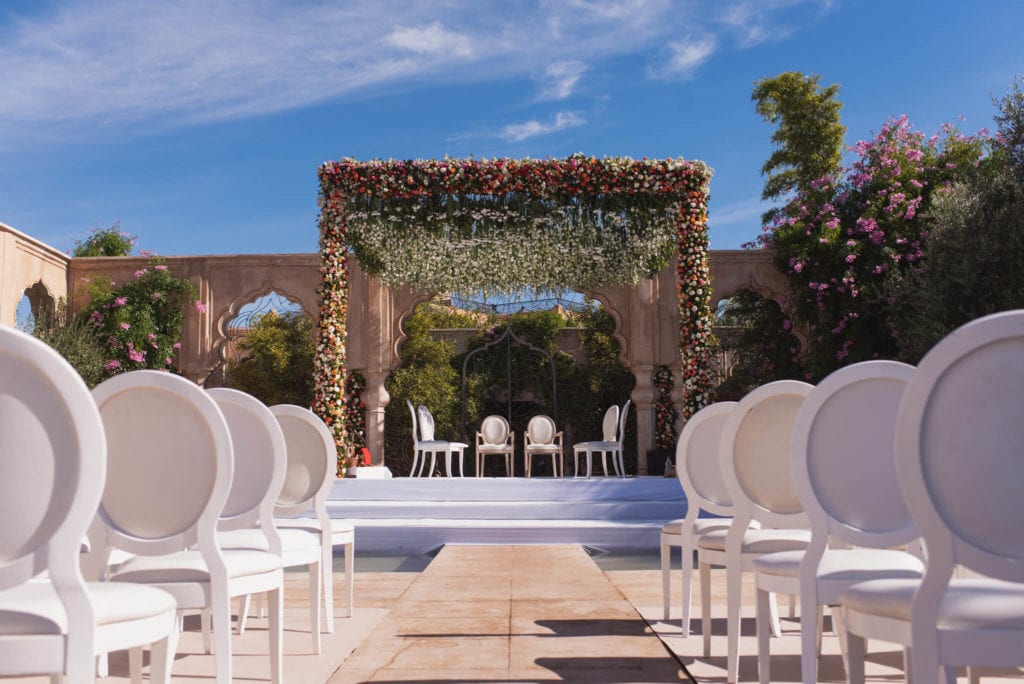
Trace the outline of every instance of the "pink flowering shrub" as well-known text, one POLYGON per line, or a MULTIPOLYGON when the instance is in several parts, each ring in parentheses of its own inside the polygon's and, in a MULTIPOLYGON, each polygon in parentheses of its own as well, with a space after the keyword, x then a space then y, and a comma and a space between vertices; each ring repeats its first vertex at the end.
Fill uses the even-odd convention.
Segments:
POLYGON ((196 299, 196 289, 188 280, 176 277, 163 265, 154 261, 150 267, 136 271, 134 279, 114 289, 111 283, 92 282, 90 291, 93 297, 90 308, 81 315, 95 331, 105 352, 106 360, 104 370, 108 377, 123 372, 140 369, 173 369, 173 356, 180 347, 180 342, 185 306, 195 306, 196 310, 206 311, 196 299))
POLYGON ((765 226, 757 244, 775 249, 777 266, 788 275, 794 296, 794 316, 809 334, 808 352, 803 360, 810 378, 818 378, 838 367, 858 360, 898 357, 898 348, 890 320, 891 309, 887 291, 909 270, 920 268, 931 221, 927 212, 936 193, 947 193, 954 182, 986 171, 991 140, 985 130, 974 136, 964 136, 949 124, 930 138, 912 129, 906 116, 889 120, 872 140, 859 142, 849 149, 857 158, 840 176, 817 179, 810 191, 797 195, 765 226))

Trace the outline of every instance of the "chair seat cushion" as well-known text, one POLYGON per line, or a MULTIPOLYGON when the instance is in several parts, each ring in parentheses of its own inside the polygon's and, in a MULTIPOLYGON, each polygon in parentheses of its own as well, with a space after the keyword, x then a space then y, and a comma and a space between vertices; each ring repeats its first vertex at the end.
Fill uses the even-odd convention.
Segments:
MULTIPOLYGON (((732 522, 732 518, 698 518, 694 523, 694 535, 702 535, 715 530, 727 530, 732 522)), ((674 535, 681 535, 683 519, 676 519, 665 524, 661 530, 661 534, 674 535)))
MULTIPOLYGON (((0 635, 26 634, 67 634, 67 623, 65 610, 51 582, 47 581, 31 581, 0 592, 0 635)), ((173 613, 178 608, 174 597, 166 591, 153 587, 129 583, 87 582, 86 586, 94 609, 97 625, 109 625, 127 621, 149 618, 167 612, 173 613)))
MULTIPOLYGON (((938 624, 941 629, 1024 629, 1024 585, 989 579, 952 579, 941 603, 938 624)), ((909 621, 911 600, 919 582, 913 579, 886 579, 869 581, 853 585, 839 594, 839 604, 861 613, 909 621)))
MULTIPOLYGON (((320 535, 321 528, 318 518, 274 518, 274 524, 280 531, 289 528, 299 529, 320 535)), ((330 519, 332 539, 334 544, 352 541, 354 537, 354 526, 348 521, 337 519, 330 519)))
POLYGON ((616 450, 620 447, 618 442, 599 441, 591 441, 587 442, 577 443, 573 445, 574 451, 607 451, 616 450))
MULTIPOLYGON (((138 556, 125 562, 111 578, 116 581, 148 583, 209 582, 209 571, 199 551, 190 550, 154 557, 138 556)), ((281 569, 282 562, 280 557, 263 551, 247 549, 227 549, 222 551, 229 577, 233 578, 259 575, 281 569)))
MULTIPOLYGON (((755 553, 760 554, 805 549, 810 540, 810 531, 799 529, 748 529, 743 536, 741 551, 745 553, 755 553)), ((721 551, 725 550, 726 537, 728 530, 721 529, 711 531, 699 537, 697 544, 699 548, 721 551)))
MULTIPOLYGON (((823 555, 819 566, 818 577, 823 580, 865 581, 874 579, 895 578, 920 578, 923 572, 923 563, 911 554, 902 551, 883 549, 827 549, 823 555)), ((761 556, 753 560, 754 567, 759 571, 771 575, 797 578, 800 574, 800 566, 805 551, 785 551, 761 556)))
POLYGON ((509 445, 497 445, 484 444, 476 446, 476 451, 478 454, 483 453, 500 453, 511 454, 513 451, 513 447, 509 445))
POLYGON ((561 453, 562 450, 560 446, 554 445, 536 445, 532 444, 527 447, 526 453, 531 454, 544 454, 561 453))
MULTIPOLYGON (((218 531, 217 536, 219 545, 223 549, 253 549, 263 551, 269 551, 269 544, 261 529, 238 529, 227 531, 218 531)), ((319 529, 310 530, 297 527, 278 529, 283 552, 320 547, 320 533, 319 529)))

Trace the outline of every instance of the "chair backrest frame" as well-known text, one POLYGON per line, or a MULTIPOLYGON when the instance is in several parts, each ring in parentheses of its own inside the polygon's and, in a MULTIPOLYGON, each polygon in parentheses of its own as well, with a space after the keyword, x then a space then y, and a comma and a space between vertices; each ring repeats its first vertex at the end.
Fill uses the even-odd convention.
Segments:
POLYGON ((559 434, 557 427, 554 421, 550 416, 544 415, 536 415, 531 418, 527 426, 526 432, 527 442, 527 446, 550 446, 557 445, 557 441, 559 434))
POLYGON ((485 417, 481 424, 478 435, 480 439, 479 444, 489 446, 507 446, 509 443, 509 438, 511 434, 508 421, 502 416, 494 414, 485 417), (491 429, 496 424, 499 428, 496 432, 491 429))
POLYGON ((725 423, 738 402, 717 402, 701 409, 687 421, 677 441, 676 452, 676 474, 687 500, 687 518, 692 512, 695 519, 702 509, 718 516, 733 516, 734 507, 722 478, 719 457, 720 444, 725 423))
POLYGON ((725 425, 719 454, 723 480, 734 504, 734 525, 746 525, 752 519, 770 527, 808 527, 809 521, 794 486, 790 465, 792 427, 801 406, 813 385, 793 380, 780 380, 763 385, 744 396, 730 414, 725 425))
POLYGON ((314 510, 324 529, 329 529, 330 521, 326 517, 326 500, 335 479, 337 459, 337 449, 331 431, 318 416, 306 408, 294 405, 283 404, 271 407, 270 411, 282 426, 288 453, 288 468, 281 494, 284 500, 279 499, 273 509, 276 515, 298 515, 314 510), (300 493, 296 493, 292 483, 298 480, 300 493), (302 481, 310 483, 303 487, 302 481), (301 448, 301 456, 296 452, 301 448))
POLYGON ((915 370, 913 366, 895 361, 871 360, 844 367, 832 373, 815 386, 802 405, 793 428, 790 466, 797 492, 811 521, 812 533, 816 539, 833 536, 855 546, 871 548, 887 548, 907 544, 919 537, 918 529, 907 509, 896 479, 895 433, 897 411, 905 389, 915 370))
POLYGON ((428 408, 424 405, 420 405, 417 410, 418 414, 420 435, 421 441, 428 442, 436 440, 435 433, 435 422, 433 417, 428 408))
POLYGON ((1020 524, 1024 502, 1019 492, 1024 478, 1024 460, 1017 457, 1024 442, 1024 404, 1021 400, 1024 383, 1024 309, 990 315, 965 324, 942 339, 925 356, 907 387, 899 408, 896 438, 898 483, 920 531, 928 554, 925 584, 932 586, 935 578, 943 587, 956 564, 994 578, 1012 582, 1024 582, 1024 529, 1020 524))
POLYGON ((619 421, 619 416, 620 410, 618 405, 612 405, 606 411, 602 420, 602 440, 608 442, 613 442, 617 441, 617 432, 619 421))
POLYGON ((618 442, 620 451, 622 450, 625 438, 625 428, 631 403, 631 399, 627 399, 624 403, 620 411, 618 421, 618 429, 616 441, 618 442))

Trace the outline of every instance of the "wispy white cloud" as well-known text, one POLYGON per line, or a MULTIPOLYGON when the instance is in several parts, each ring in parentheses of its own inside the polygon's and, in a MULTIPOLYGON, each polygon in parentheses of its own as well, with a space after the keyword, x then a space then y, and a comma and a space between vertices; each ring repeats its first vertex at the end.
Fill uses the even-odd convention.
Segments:
POLYGON ((750 48, 765 42, 778 42, 786 39, 796 31, 802 23, 806 23, 806 12, 800 13, 806 6, 817 7, 817 17, 829 13, 837 3, 833 0, 740 0, 725 5, 719 9, 716 19, 734 36, 738 46, 742 49, 750 48))
POLYGON ((754 197, 721 207, 709 207, 708 220, 709 226, 717 228, 735 224, 753 224, 759 222, 759 218, 771 205, 758 197, 754 197))
POLYGON ((506 124, 498 133, 498 137, 511 142, 520 142, 527 139, 585 125, 587 120, 577 112, 563 111, 555 114, 552 118, 545 122, 534 119, 519 123, 506 124))
MULTIPOLYGON (((462 83, 514 78, 537 80, 540 100, 560 100, 574 95, 588 66, 619 56, 644 54, 672 43, 667 64, 651 73, 685 77, 693 74, 721 43, 710 39, 679 42, 675 37, 699 29, 734 31, 772 16, 773 8, 751 14, 742 1, 712 28, 717 0, 509 0, 503 3, 481 3, 477 0, 304 0, 179 0, 167 3, 141 3, 136 0, 56 0, 50 3, 26 4, 22 15, 9 11, 0 17, 0 72, 3 76, 3 95, 0 99, 0 140, 74 138, 87 135, 121 134, 257 116, 392 88, 435 83, 462 83)), ((764 0, 781 11, 793 6, 796 0, 764 0)))
POLYGON ((441 22, 437 21, 424 26, 416 27, 405 27, 396 29, 384 38, 384 43, 397 48, 418 54, 427 55, 451 55, 462 58, 468 58, 472 56, 473 52, 470 39, 462 34, 445 28, 441 22))
POLYGON ((667 45, 671 55, 665 64, 650 71, 652 75, 659 78, 675 78, 688 79, 694 76, 698 68, 710 58, 717 48, 717 44, 713 35, 707 35, 698 38, 691 36, 681 41, 672 42, 667 45))
POLYGON ((562 100, 571 96, 575 91, 580 80, 587 69, 587 65, 579 61, 569 61, 567 62, 559 62, 552 64, 545 69, 542 79, 542 88, 538 96, 538 100, 562 100))

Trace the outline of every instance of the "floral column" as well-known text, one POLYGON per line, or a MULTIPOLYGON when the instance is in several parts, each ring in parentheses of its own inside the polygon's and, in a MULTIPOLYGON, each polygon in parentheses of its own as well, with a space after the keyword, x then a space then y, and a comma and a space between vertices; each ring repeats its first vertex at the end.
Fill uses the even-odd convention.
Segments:
POLYGON ((707 188, 691 190, 682 201, 677 236, 677 279, 681 354, 684 397, 683 416, 685 420, 712 401, 712 384, 710 374, 710 342, 712 326, 710 271, 708 258, 707 209, 707 188))
POLYGON ((322 256, 321 271, 321 284, 318 289, 320 300, 320 322, 319 337, 314 363, 314 397, 312 409, 328 426, 333 434, 338 452, 338 474, 343 473, 343 463, 350 451, 346 426, 344 391, 346 352, 346 321, 348 310, 348 249, 345 238, 346 231, 342 193, 325 188, 321 191, 320 246, 322 256))

